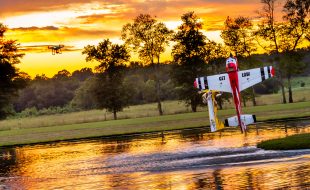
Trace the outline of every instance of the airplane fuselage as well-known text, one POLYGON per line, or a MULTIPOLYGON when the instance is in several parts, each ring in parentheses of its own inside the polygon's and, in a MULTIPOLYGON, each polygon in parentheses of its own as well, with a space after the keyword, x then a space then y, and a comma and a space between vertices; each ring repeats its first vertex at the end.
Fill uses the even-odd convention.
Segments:
POLYGON ((241 105, 241 98, 240 94, 239 85, 238 72, 236 71, 232 71, 228 73, 230 83, 233 97, 234 102, 236 111, 239 124, 240 128, 242 132, 245 132, 246 128, 246 127, 241 120, 240 115, 241 117, 242 112, 241 105))
POLYGON ((235 58, 229 57, 226 61, 226 70, 229 77, 230 84, 234 102, 238 120, 239 125, 242 132, 245 132, 246 128, 245 124, 241 121, 241 99, 240 92, 239 88, 238 67, 237 59, 235 58))

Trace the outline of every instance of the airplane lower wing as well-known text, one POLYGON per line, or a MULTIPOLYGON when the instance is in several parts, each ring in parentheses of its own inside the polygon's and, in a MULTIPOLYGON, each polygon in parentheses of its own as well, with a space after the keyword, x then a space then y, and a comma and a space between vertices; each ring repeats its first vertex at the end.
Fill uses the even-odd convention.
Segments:
POLYGON ((206 89, 219 91, 224 92, 232 92, 231 89, 229 78, 228 74, 226 73, 224 74, 214 75, 206 77, 200 77, 196 78, 195 83, 196 88, 200 89, 198 90, 202 90, 206 89))
POLYGON ((265 80, 274 76, 274 70, 272 66, 265 66, 265 67, 247 70, 239 71, 238 70, 239 86, 240 91, 244 90, 248 88, 265 80))

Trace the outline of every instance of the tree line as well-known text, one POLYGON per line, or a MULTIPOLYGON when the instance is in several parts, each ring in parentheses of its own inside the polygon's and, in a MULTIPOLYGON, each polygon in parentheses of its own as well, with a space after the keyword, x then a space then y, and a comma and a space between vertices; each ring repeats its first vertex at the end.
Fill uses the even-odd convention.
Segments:
MULTIPOLYGON (((287 79, 289 94, 289 102, 293 102, 293 94, 290 81, 293 76, 302 72, 307 66, 307 62, 302 61, 304 56, 309 53, 309 1, 297 0, 287 0, 283 7, 283 18, 280 22, 275 19, 275 8, 276 0, 261 0, 263 7, 259 13, 260 23, 255 27, 250 18, 241 16, 234 18, 227 17, 221 34, 224 44, 217 43, 207 38, 202 31, 203 24, 197 15, 193 12, 184 13, 181 17, 182 23, 176 31, 169 30, 164 24, 148 14, 140 14, 130 23, 122 26, 121 37, 125 44, 113 44, 109 39, 105 39, 97 45, 87 45, 82 52, 86 57, 86 61, 97 61, 98 65, 93 73, 92 69, 86 68, 70 73, 66 70, 60 71, 50 79, 43 75, 37 76, 32 80, 24 73, 18 71, 14 65, 19 63, 23 55, 18 52, 18 45, 16 41, 6 40, 3 34, 7 29, 4 25, 0 25, 0 65, 13 75, 2 75, 7 79, 1 80, 1 89, 9 88, 1 93, 0 109, 2 118, 6 117, 10 110, 21 111, 27 108, 34 107, 38 109, 45 109, 51 107, 63 107, 69 105, 78 109, 104 108, 112 112, 117 120, 117 113, 128 105, 152 102, 157 102, 159 115, 163 114, 161 102, 166 99, 178 99, 186 102, 194 112, 202 100, 193 85, 193 80, 198 76, 220 73, 224 71, 224 60, 233 51, 239 62, 241 69, 251 68, 272 63, 278 73, 275 81, 265 83, 242 92, 244 101, 251 100, 256 106, 256 93, 266 93, 270 88, 275 89, 279 87, 282 93, 282 102, 286 103, 284 79, 287 79), (172 61, 163 64, 161 60, 162 54, 173 41, 172 52, 172 61), (140 62, 130 62, 130 52, 138 53, 140 62), (265 56, 255 55, 258 48, 264 50, 265 56), (308 44, 305 49, 304 43, 308 44), (12 99, 19 94, 18 98, 12 99)), ((219 101, 219 105, 230 97, 223 96, 219 101)))

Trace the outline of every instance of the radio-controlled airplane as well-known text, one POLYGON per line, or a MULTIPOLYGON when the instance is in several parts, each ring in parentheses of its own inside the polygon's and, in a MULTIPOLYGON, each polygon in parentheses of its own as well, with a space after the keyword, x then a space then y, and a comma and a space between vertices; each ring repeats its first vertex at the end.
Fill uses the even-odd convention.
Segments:
POLYGON ((225 126, 240 126, 241 132, 246 132, 246 125, 252 124, 257 121, 255 115, 242 115, 241 104, 241 100, 240 91, 244 90, 269 78, 273 77, 275 73, 273 66, 266 66, 261 68, 257 68, 248 70, 239 71, 238 66, 237 59, 231 56, 226 60, 226 73, 216 75, 200 77, 196 78, 194 85, 197 88, 202 91, 207 89, 213 91, 227 92, 232 93, 237 115, 238 116, 231 117, 225 120, 225 126))

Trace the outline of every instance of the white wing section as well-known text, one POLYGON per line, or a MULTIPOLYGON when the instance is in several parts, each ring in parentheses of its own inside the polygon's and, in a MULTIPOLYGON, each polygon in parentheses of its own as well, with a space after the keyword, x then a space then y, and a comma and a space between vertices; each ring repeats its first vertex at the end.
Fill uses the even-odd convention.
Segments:
POLYGON ((274 74, 272 66, 265 66, 267 67, 253 69, 240 71, 238 72, 239 84, 239 90, 241 91, 246 89, 267 79, 273 77, 273 73, 274 74))
POLYGON ((208 88, 211 90, 213 90, 225 92, 232 92, 231 89, 229 78, 228 74, 225 73, 225 74, 214 75, 210 76, 207 77, 208 88))

